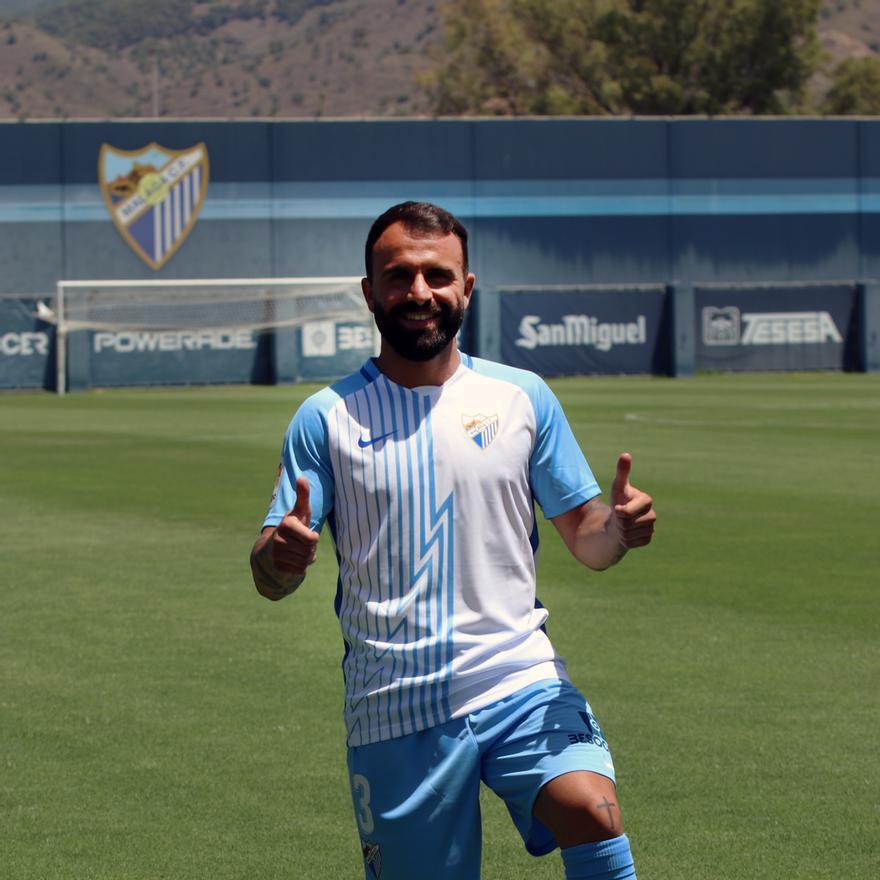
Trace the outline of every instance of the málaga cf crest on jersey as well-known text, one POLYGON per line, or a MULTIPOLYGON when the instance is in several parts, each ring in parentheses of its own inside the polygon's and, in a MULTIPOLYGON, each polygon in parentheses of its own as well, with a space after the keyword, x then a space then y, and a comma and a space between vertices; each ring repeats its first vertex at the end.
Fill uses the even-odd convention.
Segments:
POLYGON ((160 269, 170 258, 192 230, 205 197, 208 181, 208 157, 204 142, 180 151, 165 149, 154 142, 138 150, 128 151, 105 144, 101 148, 98 165, 100 187, 113 223, 137 255, 155 270, 160 269))
POLYGON ((497 433, 500 417, 496 414, 488 416, 482 414, 470 415, 462 414, 462 424, 468 435, 480 449, 484 449, 491 443, 497 433))

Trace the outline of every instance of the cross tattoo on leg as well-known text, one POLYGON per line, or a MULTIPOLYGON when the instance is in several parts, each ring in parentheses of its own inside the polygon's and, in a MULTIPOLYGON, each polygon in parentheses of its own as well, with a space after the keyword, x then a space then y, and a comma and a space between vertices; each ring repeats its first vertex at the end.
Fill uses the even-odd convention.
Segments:
POLYGON ((603 797, 603 801, 597 804, 597 808, 607 810, 611 830, 615 830, 616 826, 612 808, 616 807, 616 803, 609 802, 607 797, 603 797))

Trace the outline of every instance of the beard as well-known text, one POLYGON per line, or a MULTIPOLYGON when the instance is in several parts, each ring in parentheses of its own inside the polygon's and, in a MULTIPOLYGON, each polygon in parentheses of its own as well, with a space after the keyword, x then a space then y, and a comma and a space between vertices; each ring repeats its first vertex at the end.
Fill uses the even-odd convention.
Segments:
POLYGON ((463 322, 464 316, 464 306, 462 302, 452 306, 443 303, 434 303, 433 312, 435 327, 417 330, 402 326, 398 321, 412 314, 424 312, 427 307, 404 303, 387 311, 374 299, 373 310, 376 325, 382 337, 398 355, 408 360, 422 362, 430 360, 444 350, 456 336, 463 322))

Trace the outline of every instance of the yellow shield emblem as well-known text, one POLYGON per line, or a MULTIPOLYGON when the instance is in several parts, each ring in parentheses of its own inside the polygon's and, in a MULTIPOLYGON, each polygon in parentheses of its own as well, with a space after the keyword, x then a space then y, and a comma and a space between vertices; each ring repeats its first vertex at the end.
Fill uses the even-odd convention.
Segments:
POLYGON ((125 151, 103 143, 99 154, 98 173, 100 188, 112 221, 134 252, 154 270, 160 269, 179 248, 194 226, 206 194, 209 175, 208 155, 204 142, 180 151, 169 150, 153 142, 139 150, 125 151))

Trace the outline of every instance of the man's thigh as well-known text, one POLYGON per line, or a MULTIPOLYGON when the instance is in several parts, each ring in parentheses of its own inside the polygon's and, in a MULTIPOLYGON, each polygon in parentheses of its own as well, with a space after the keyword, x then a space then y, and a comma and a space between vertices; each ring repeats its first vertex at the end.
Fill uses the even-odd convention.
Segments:
POLYGON ((421 880, 479 880, 481 838, 479 804, 480 769, 477 747, 463 719, 404 737, 349 749, 348 766, 354 808, 359 830, 367 880, 412 880, 417 877, 421 880))
POLYGON ((482 776, 487 785, 504 800, 528 851, 535 856, 551 852, 557 844, 550 832, 533 814, 535 800, 543 787, 552 780, 565 774, 584 770, 604 776, 614 782, 615 776, 610 752, 599 725, 583 695, 569 682, 538 682, 513 696, 505 708, 504 701, 470 716, 474 732, 481 745, 487 738, 492 740, 483 753, 482 776))

